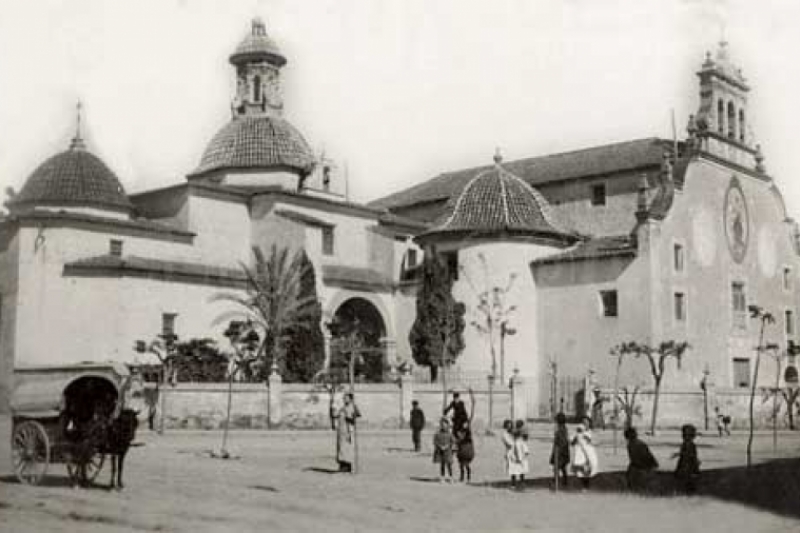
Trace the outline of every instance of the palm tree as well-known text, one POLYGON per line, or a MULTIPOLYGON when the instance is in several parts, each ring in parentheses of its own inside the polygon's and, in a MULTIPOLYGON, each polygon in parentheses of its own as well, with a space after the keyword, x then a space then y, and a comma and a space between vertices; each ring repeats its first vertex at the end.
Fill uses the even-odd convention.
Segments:
POLYGON ((274 368, 285 369, 284 353, 286 341, 292 332, 305 329, 310 330, 313 326, 314 319, 318 317, 320 304, 315 295, 304 295, 301 290, 303 277, 312 266, 308 261, 304 260, 304 252, 298 251, 291 256, 288 248, 279 248, 273 244, 269 257, 265 257, 259 247, 253 247, 254 261, 253 266, 241 265, 245 278, 245 287, 244 294, 223 293, 213 296, 212 301, 225 301, 235 303, 241 309, 224 314, 216 320, 223 321, 233 318, 246 321, 262 332, 261 341, 256 357, 268 359, 270 363, 262 365, 264 369, 274 368))

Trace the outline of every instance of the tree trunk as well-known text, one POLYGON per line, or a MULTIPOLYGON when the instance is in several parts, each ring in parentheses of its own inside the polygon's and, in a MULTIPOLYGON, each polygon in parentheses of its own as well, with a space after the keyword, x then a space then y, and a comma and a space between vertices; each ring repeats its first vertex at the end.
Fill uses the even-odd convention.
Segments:
MULTIPOLYGON (((754 435, 754 402, 755 396, 760 363, 761 349, 761 342, 758 348, 751 390, 749 406, 749 434, 746 452, 747 458, 747 467, 750 468, 752 464, 752 446, 754 435)), ((763 337, 763 322, 762 324, 762 339, 763 337)))
POLYGON ((430 365, 430 381, 431 383, 435 383, 437 382, 438 374, 438 367, 435 365, 430 365))
POLYGON ((652 410, 651 423, 651 427, 650 431, 651 435, 656 436, 656 425, 657 421, 658 407, 660 396, 661 381, 661 377, 657 377, 655 380, 655 386, 653 402, 652 410))
POLYGON ((228 455, 226 449, 228 434, 230 423, 230 419, 232 399, 232 394, 233 372, 230 372, 228 380, 228 394, 227 398, 226 421, 224 429, 221 450, 222 456, 224 457, 228 455))

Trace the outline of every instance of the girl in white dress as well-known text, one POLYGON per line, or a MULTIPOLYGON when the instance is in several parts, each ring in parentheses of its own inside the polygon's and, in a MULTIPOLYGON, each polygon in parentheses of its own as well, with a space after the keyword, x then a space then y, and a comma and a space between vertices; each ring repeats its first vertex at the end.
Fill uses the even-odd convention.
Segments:
POLYGON ((573 449, 572 458, 572 469, 576 476, 581 480, 584 490, 588 488, 592 477, 598 472, 598 458, 595 446, 592 441, 592 434, 585 421, 580 423, 576 429, 576 434, 572 437, 571 444, 573 449))
POLYGON ((525 478, 529 471, 529 462, 528 457, 530 453, 527 441, 527 437, 524 432, 519 430, 514 433, 513 445, 511 450, 508 465, 508 471, 511 478, 511 484, 513 489, 522 490, 525 478))

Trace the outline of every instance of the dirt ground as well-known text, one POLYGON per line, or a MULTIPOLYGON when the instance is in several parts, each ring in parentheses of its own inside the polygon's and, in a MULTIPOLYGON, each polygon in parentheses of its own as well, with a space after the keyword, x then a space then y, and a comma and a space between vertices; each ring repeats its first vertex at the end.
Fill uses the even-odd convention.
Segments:
MULTIPOLYGON (((503 474, 499 437, 479 437, 472 484, 439 484, 429 453, 413 454, 408 432, 360 433, 360 471, 355 475, 333 473, 333 432, 234 432, 229 448, 240 457, 232 460, 211 459, 207 452, 220 446, 220 432, 174 432, 161 436, 143 430, 137 439, 145 445, 132 449, 127 463, 124 492, 110 491, 102 486, 88 489, 71 489, 64 465, 53 465, 43 486, 20 486, 11 474, 8 444, 11 423, 0 417, 0 531, 18 533, 68 531, 105 532, 131 531, 234 532, 267 531, 498 531, 587 532, 748 531, 799 531, 800 515, 800 433, 781 433, 779 453, 774 453, 769 432, 757 436, 757 465, 748 473, 743 467, 746 435, 741 433, 720 441, 714 434, 697 439, 704 475, 698 497, 674 496, 669 471, 675 466, 670 456, 678 447, 678 434, 672 431, 648 440, 662 467, 660 495, 634 495, 624 492, 621 473, 627 461, 621 437, 619 452, 614 454, 611 431, 599 432, 601 472, 587 493, 574 487, 556 494, 549 487, 550 428, 546 425, 535 426, 532 438, 532 478, 523 492, 510 491, 503 474)), ((107 484, 110 471, 102 470, 97 483, 107 484)))

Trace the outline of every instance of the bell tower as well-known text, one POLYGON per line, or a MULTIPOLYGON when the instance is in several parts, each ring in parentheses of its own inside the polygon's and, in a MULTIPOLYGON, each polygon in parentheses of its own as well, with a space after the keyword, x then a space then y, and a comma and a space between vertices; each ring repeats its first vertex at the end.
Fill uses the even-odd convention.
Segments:
POLYGON ((700 105, 697 115, 690 117, 688 129, 689 139, 697 148, 746 168, 756 168, 758 164, 756 156, 760 151, 753 143, 752 131, 749 124, 750 117, 747 102, 750 87, 741 70, 731 60, 727 42, 722 40, 714 57, 709 51, 698 73, 700 89, 700 105))
POLYGON ((236 92, 232 105, 233 116, 248 115, 259 115, 282 116, 283 102, 280 80, 280 69, 288 62, 274 42, 267 36, 264 23, 261 19, 256 18, 252 21, 250 33, 241 42, 228 60, 235 67, 237 81, 236 92))

